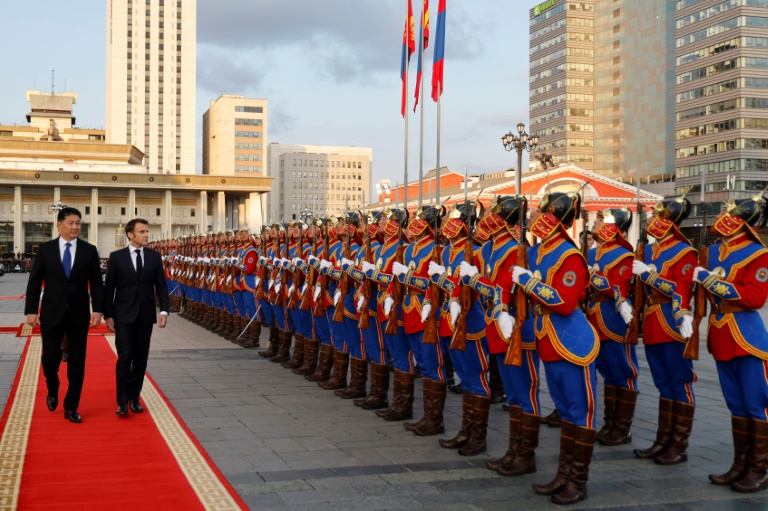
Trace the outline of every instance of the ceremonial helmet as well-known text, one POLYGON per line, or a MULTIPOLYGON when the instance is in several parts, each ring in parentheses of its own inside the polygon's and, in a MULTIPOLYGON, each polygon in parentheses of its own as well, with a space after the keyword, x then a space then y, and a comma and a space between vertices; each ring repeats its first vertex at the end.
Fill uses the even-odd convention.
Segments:
POLYGON ((603 223, 599 230, 593 235, 603 242, 605 242, 617 239, 620 245, 631 251, 632 247, 625 237, 624 232, 627 232, 632 222, 632 212, 626 208, 610 208, 597 212, 603 223))
POLYGON ((547 239, 555 230, 559 229, 566 238, 571 240, 565 228, 572 226, 574 219, 581 213, 581 196, 575 192, 552 192, 544 195, 539 204, 539 210, 541 213, 530 228, 533 235, 541 239, 547 239))
POLYGON ((389 220, 385 228, 385 233, 391 236, 398 234, 398 228, 407 226, 410 215, 407 209, 394 209, 390 211, 389 220))
POLYGON ((745 231, 750 238, 759 243, 762 243, 753 228, 760 228, 765 226, 768 221, 768 201, 761 195, 745 199, 731 199, 724 204, 725 212, 714 222, 713 229, 724 236, 730 236, 737 233, 740 229, 745 231))
POLYGON ((410 223, 408 227, 409 233, 413 236, 417 236, 424 232, 425 229, 429 227, 433 233, 440 228, 441 219, 445 216, 446 211, 444 206, 439 207, 431 206, 420 206, 416 212, 416 217, 410 223))
POLYGON ((519 221, 522 209, 525 207, 526 201, 525 197, 505 196, 499 196, 491 208, 491 214, 481 220, 478 229, 478 237, 483 240, 490 239, 491 236, 502 229, 507 229, 507 231, 514 234, 514 227, 519 221))
POLYGON ((383 215, 381 211, 371 211, 366 214, 367 232, 368 236, 372 238, 376 237, 378 233, 378 224, 383 215))
POLYGON ((683 196, 660 201, 652 208, 656 215, 649 223, 647 227, 648 234, 658 239, 662 239, 672 230, 676 237, 687 242, 687 240, 682 234, 679 229, 680 223, 690 215, 692 208, 691 202, 683 196))
POLYGON ((471 202, 458 203, 454 204, 453 208, 448 212, 448 219, 443 227, 443 231, 448 238, 454 238, 466 231, 470 225, 473 227, 476 225, 484 210, 482 203, 469 201, 471 202), (477 209, 478 205, 481 208, 479 216, 477 209))

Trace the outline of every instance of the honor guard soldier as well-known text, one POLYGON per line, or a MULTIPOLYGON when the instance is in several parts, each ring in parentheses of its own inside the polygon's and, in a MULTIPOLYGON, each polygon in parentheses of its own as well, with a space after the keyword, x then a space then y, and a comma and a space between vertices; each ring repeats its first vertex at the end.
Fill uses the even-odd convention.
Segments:
POLYGON ((687 447, 692 428, 695 406, 695 397, 692 384, 696 379, 692 361, 682 357, 686 339, 692 335, 693 315, 690 308, 693 288, 693 271, 697 264, 697 253, 680 231, 678 225, 691 213, 691 203, 683 197, 661 201, 654 207, 653 215, 646 232, 658 241, 645 254, 645 261, 634 260, 633 271, 646 285, 646 302, 643 318, 643 342, 653 381, 660 394, 658 428, 655 442, 650 448, 633 450, 638 458, 653 458, 657 464, 670 465, 687 461, 687 447))
POLYGON ((259 352, 259 355, 266 358, 270 358, 277 354, 278 342, 278 336, 275 324, 273 308, 272 304, 269 300, 271 275, 273 267, 271 263, 271 255, 275 250, 274 241, 271 237, 272 230, 270 226, 264 225, 260 233, 261 245, 259 259, 259 264, 255 284, 258 289, 257 296, 264 324, 268 327, 270 332, 267 344, 267 349, 259 352))
POLYGON ((273 309, 278 330, 279 343, 277 354, 269 360, 278 363, 289 361, 290 356, 290 349, 292 342, 292 333, 290 325, 290 319, 287 313, 288 270, 283 268, 282 261, 287 258, 289 238, 288 239, 287 225, 282 222, 273 226, 273 230, 277 231, 278 252, 274 254, 272 261, 274 268, 272 291, 273 309))
POLYGON ((745 493, 757 492, 768 487, 768 334, 759 311, 765 304, 768 292, 768 251, 753 229, 763 227, 768 219, 768 204, 762 195, 747 199, 731 199, 714 222, 713 230, 723 236, 722 243, 708 248, 709 269, 695 267, 694 278, 709 296, 711 307, 708 324, 707 345, 715 360, 724 397, 731 415, 735 456, 731 467, 725 474, 708 476, 713 484, 730 485, 732 490, 745 493))
POLYGON ((300 236, 303 241, 301 251, 297 251, 292 263, 296 267, 296 271, 300 272, 299 285, 294 291, 298 296, 297 314, 300 318, 301 334, 303 338, 304 352, 301 365, 292 369, 294 373, 306 376, 313 374, 317 367, 320 344, 315 335, 312 301, 312 290, 315 284, 313 281, 314 271, 310 271, 311 267, 307 262, 310 255, 314 252, 313 248, 317 238, 316 234, 316 227, 311 217, 305 216, 308 224, 300 223, 300 236))
POLYGON ((594 421, 596 390, 595 360, 599 350, 599 342, 596 334, 579 305, 585 299, 589 283, 589 273, 586 261, 567 233, 567 229, 579 213, 581 202, 579 194, 555 192, 543 196, 537 210, 533 211, 529 223, 531 233, 541 241, 530 248, 528 255, 529 269, 515 265, 512 272, 513 279, 529 296, 533 306, 536 349, 544 365, 549 391, 563 421, 561 433, 558 471, 553 481, 545 485, 533 485, 535 492, 544 495, 550 495, 553 502, 559 504, 570 504, 586 499, 588 471, 594 446, 595 436, 594 421))
POLYGON ((330 230, 334 221, 330 218, 319 218, 314 221, 313 235, 317 235, 317 242, 315 246, 316 253, 308 256, 308 261, 315 273, 315 281, 311 290, 311 304, 316 335, 320 342, 320 348, 318 360, 315 371, 305 376, 307 380, 317 382, 325 382, 330 378, 334 360, 334 350, 329 319, 325 307, 327 302, 326 298, 328 286, 328 278, 320 273, 322 259, 329 257, 330 249, 330 230))
POLYGON ((632 213, 627 209, 608 209, 600 212, 592 230, 593 239, 598 245, 588 250, 588 261, 591 285, 587 305, 587 317, 598 334, 601 346, 596 363, 597 372, 604 378, 604 425, 597 434, 597 441, 604 445, 612 446, 629 443, 631 439, 630 427, 633 419, 638 392, 637 387, 638 366, 635 344, 625 343, 626 328, 632 319, 632 307, 628 300, 632 282, 632 266, 634 256, 631 245, 624 236, 632 222, 632 213))
POLYGON ((379 307, 379 319, 384 335, 385 344, 393 360, 394 370, 394 399, 389 408, 376 411, 377 415, 387 421, 404 420, 412 418, 412 405, 414 398, 414 372, 412 354, 405 334, 402 317, 402 309, 391 294, 394 289, 392 269, 395 261, 402 262, 402 255, 405 245, 402 238, 409 219, 409 213, 405 208, 389 211, 388 221, 385 227, 385 241, 375 255, 375 265, 363 262, 363 270, 368 278, 380 286, 377 300, 379 307))
POLYGON ((507 452, 500 459, 486 461, 486 467, 503 475, 515 476, 536 472, 535 452, 538 442, 540 425, 539 382, 539 361, 533 336, 533 322, 530 318, 522 326, 522 362, 520 366, 506 364, 505 360, 515 324, 514 311, 508 304, 514 304, 512 269, 518 262, 518 248, 520 244, 519 223, 523 208, 522 200, 511 196, 503 196, 498 198, 489 215, 481 221, 478 235, 489 240, 484 243, 477 259, 477 267, 461 264, 462 282, 476 290, 485 314, 486 332, 490 356, 495 358, 506 394, 509 407, 509 444, 507 452))
POLYGON ((264 276, 262 277, 263 281, 265 301, 269 306, 264 308, 270 328, 270 335, 268 349, 261 354, 270 360, 277 356, 280 346, 280 334, 281 330, 278 320, 278 315, 276 311, 274 287, 278 271, 274 261, 278 258, 280 253, 279 234, 280 226, 277 222, 269 226, 269 231, 267 235, 268 242, 266 253, 262 262, 264 276))
POLYGON ((243 238, 243 245, 238 263, 238 268, 241 273, 241 282, 242 296, 245 313, 245 324, 241 325, 244 332, 239 341, 240 345, 245 348, 254 348, 259 346, 260 327, 260 323, 256 315, 257 310, 256 299, 256 278, 255 274, 258 261, 258 254, 256 246, 258 238, 254 238, 247 227, 244 227, 239 230, 243 238))

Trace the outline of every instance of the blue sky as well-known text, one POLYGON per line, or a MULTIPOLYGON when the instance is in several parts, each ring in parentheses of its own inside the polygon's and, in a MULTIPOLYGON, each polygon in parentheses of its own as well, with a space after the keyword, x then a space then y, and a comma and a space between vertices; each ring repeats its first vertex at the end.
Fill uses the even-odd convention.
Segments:
MULTIPOLYGON (((198 0, 197 93, 197 170, 201 169, 201 119, 211 100, 224 93, 269 99, 269 143, 348 145, 373 148, 374 182, 380 179, 403 180, 405 127, 400 114, 400 55, 406 1, 395 0, 198 0)), ((499 171, 516 166, 516 155, 504 151, 499 139, 519 122, 528 123, 528 10, 535 2, 516 0, 447 0, 445 88, 441 104, 441 165, 472 173, 499 171)), ((4 40, 18 42, 4 48, 0 78, 0 124, 24 124, 28 106, 23 92, 28 89, 51 91, 51 68, 55 68, 55 90, 79 93, 75 111, 78 127, 103 128, 105 121, 105 0, 32 1, 4 4, 0 25, 4 40)), ((436 107, 427 93, 424 112, 424 169, 434 168, 436 160, 436 107)), ((409 114, 409 179, 419 175, 419 112, 409 114)), ((432 43, 425 56, 428 85, 431 81, 432 43)), ((436 27, 437 0, 430 0, 433 35, 436 27)), ((414 87, 416 56, 411 61, 410 90, 414 87)), ((413 0, 414 17, 418 20, 421 0, 413 0)))

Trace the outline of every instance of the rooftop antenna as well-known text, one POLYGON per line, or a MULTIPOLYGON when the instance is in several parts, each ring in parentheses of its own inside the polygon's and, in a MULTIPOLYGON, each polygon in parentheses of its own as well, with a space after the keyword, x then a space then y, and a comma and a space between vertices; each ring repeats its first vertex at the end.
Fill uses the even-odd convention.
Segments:
POLYGON ((51 94, 53 95, 55 94, 54 90, 55 84, 55 70, 52 66, 51 71, 51 94))

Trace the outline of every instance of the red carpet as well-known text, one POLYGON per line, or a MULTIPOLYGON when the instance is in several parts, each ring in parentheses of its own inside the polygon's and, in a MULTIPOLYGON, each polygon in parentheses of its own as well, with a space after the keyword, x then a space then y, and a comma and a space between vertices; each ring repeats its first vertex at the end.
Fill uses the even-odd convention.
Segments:
MULTIPOLYGON (((40 326, 31 327, 26 323, 22 323, 14 329, 17 337, 26 337, 32 335, 41 335, 40 326)), ((94 328, 92 326, 89 330, 88 335, 91 336, 98 335, 96 336, 112 335, 114 334, 109 333, 106 327, 106 323, 102 321, 100 325, 94 328)), ((5 327, 0 327, 1 328, 7 328, 5 327)))
POLYGON ((25 298, 26 295, 21 295, 17 296, 0 296, 0 301, 5 300, 14 300, 21 299, 25 298))
POLYGON ((0 509, 101 510, 133 508, 164 509, 248 509, 224 479, 151 379, 146 379, 142 396, 145 412, 122 417, 115 416, 115 354, 104 336, 89 338, 86 373, 80 409, 84 422, 75 425, 63 419, 62 403, 66 390, 66 364, 61 365, 60 407, 51 414, 45 405, 46 387, 39 361, 41 342, 39 337, 32 338, 27 344, 13 388, 0 423, 0 473, 19 470, 16 479, 0 476, 0 509))

